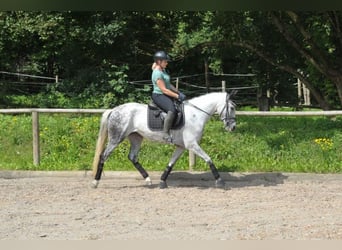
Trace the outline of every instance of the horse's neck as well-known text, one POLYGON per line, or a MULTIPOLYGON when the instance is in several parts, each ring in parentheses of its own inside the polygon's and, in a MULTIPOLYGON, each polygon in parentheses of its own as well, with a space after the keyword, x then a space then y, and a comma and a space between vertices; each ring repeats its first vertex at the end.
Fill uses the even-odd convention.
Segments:
POLYGON ((212 115, 213 114, 214 114, 217 109, 218 102, 220 101, 220 96, 219 94, 211 93, 213 94, 209 94, 195 98, 191 99, 192 100, 188 101, 197 107, 212 115))

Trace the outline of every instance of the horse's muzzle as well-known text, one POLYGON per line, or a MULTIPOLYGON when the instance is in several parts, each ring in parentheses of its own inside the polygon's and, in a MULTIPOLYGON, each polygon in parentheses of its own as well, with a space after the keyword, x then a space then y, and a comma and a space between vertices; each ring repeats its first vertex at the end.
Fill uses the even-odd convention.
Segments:
POLYGON ((233 132, 235 130, 236 126, 235 125, 233 126, 226 126, 225 129, 226 130, 230 132, 233 132))
POLYGON ((223 119, 225 120, 224 124, 225 126, 225 130, 229 131, 230 132, 234 131, 236 127, 236 122, 235 118, 231 118, 227 119, 223 119))

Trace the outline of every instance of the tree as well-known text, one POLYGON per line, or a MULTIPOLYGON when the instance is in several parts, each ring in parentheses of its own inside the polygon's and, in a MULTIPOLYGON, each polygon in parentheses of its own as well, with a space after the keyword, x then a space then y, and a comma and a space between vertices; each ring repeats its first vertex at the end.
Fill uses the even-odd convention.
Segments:
MULTIPOLYGON (((328 12, 260 11, 249 11, 231 12, 211 11, 191 12, 187 11, 147 12, 119 11, 91 12, 36 12, 13 11, 0 13, 0 70, 46 75, 58 75, 64 81, 52 89, 58 91, 69 98, 75 98, 83 101, 89 99, 100 100, 97 106, 103 105, 113 99, 113 105, 129 100, 140 98, 132 85, 126 84, 130 80, 150 79, 153 52, 164 49, 172 54, 173 62, 170 66, 172 75, 203 73, 205 63, 213 73, 255 73, 254 82, 267 89, 283 90, 283 100, 291 98, 289 90, 293 91, 293 84, 298 77, 309 88, 314 98, 323 109, 342 108, 342 55, 341 12, 333 11, 328 12)), ((144 92, 141 97, 149 94, 144 92)))
POLYGON ((342 75, 341 66, 342 36, 340 24, 342 20, 340 12, 324 12, 320 13, 312 12, 301 12, 297 13, 292 11, 280 12, 249 12, 238 15, 230 15, 229 18, 233 21, 232 30, 225 30, 231 34, 230 39, 225 41, 229 44, 250 50, 268 63, 300 79, 310 90, 315 99, 324 110, 330 109, 330 107, 341 108, 342 104, 342 75), (339 98, 339 103, 331 103, 331 87, 334 86, 339 98), (327 85, 322 85, 323 80, 327 85))
POLYGON ((122 11, 114 12, 74 12, 70 11, 60 12, 36 12, 15 11, 11 12, 0 12, 0 66, 2 70, 42 75, 58 75, 62 82, 48 90, 58 91, 68 98, 76 98, 81 100, 94 99, 103 99, 96 106, 106 103, 113 105, 129 100, 139 100, 139 94, 134 92, 134 86, 127 84, 128 80, 140 80, 146 76, 150 77, 150 66, 152 62, 152 57, 154 52, 161 49, 168 50, 171 46, 172 36, 174 28, 173 22, 180 17, 177 12, 126 12, 122 11))
POLYGON ((239 70, 246 70, 247 68, 257 74, 258 81, 264 82, 267 87, 276 88, 282 85, 289 86, 298 78, 309 88, 314 98, 323 110, 342 107, 342 54, 341 12, 303 12, 285 11, 263 12, 257 11, 235 12, 210 12, 196 13, 197 24, 193 26, 193 22, 189 24, 185 21, 179 23, 178 35, 174 47, 175 53, 184 54, 195 50, 202 55, 210 55, 210 65, 213 71, 223 70, 226 64, 230 64, 230 71, 235 70, 234 63, 239 66, 239 70), (269 64, 267 66, 255 57, 255 55, 269 64), (234 47, 240 49, 234 51, 234 47), (283 80, 279 84, 279 78, 283 80))

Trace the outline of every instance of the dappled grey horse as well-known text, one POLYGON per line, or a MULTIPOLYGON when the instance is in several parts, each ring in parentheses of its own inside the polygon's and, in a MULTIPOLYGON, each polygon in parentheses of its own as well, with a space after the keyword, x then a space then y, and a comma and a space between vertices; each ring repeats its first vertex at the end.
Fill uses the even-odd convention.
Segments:
MULTIPOLYGON (((162 131, 152 131, 148 128, 147 119, 147 104, 127 103, 103 112, 93 163, 93 174, 95 178, 92 185, 95 189, 98 185, 102 174, 103 168, 105 162, 116 147, 127 137, 130 142, 130 151, 128 157, 135 167, 141 174, 148 185, 152 184, 148 174, 138 160, 138 156, 143 138, 154 141, 165 143, 162 131), (105 146, 106 140, 108 141, 106 149, 105 146)), ((160 188, 167 188, 166 180, 176 162, 186 149, 193 151, 196 155, 202 158, 209 166, 215 179, 215 187, 224 187, 224 182, 221 178, 219 173, 213 162, 203 149, 199 146, 199 142, 203 134, 204 126, 212 115, 216 113, 219 115, 227 131, 233 131, 236 125, 235 114, 235 105, 230 98, 236 93, 231 94, 220 92, 216 92, 203 95, 184 102, 184 109, 185 123, 183 127, 177 130, 171 130, 174 144, 176 148, 166 168, 161 177, 160 188)))

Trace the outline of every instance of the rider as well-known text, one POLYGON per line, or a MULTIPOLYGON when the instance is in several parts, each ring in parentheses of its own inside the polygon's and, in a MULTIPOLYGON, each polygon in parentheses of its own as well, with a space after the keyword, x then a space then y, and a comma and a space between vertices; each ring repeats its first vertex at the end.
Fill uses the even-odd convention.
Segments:
POLYGON ((176 110, 174 104, 173 99, 177 99, 178 101, 183 102, 186 96, 175 88, 171 83, 170 79, 170 75, 165 70, 170 60, 169 56, 166 52, 162 51, 157 51, 154 55, 154 63, 152 67, 152 80, 153 86, 152 99, 154 103, 167 113, 167 115, 164 120, 164 124, 163 131, 165 134, 163 138, 168 142, 172 142, 172 137, 169 132, 172 125, 174 121, 176 114, 176 110))

